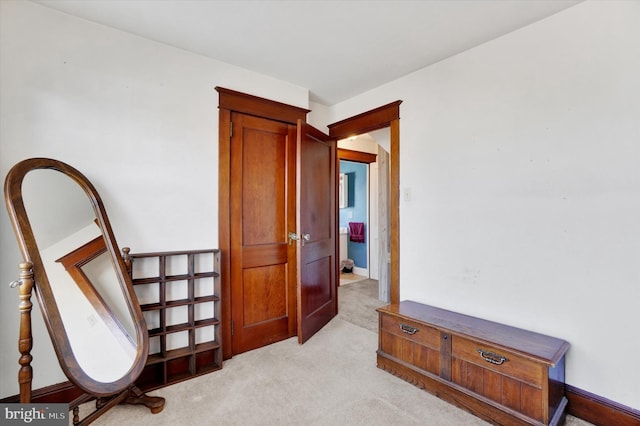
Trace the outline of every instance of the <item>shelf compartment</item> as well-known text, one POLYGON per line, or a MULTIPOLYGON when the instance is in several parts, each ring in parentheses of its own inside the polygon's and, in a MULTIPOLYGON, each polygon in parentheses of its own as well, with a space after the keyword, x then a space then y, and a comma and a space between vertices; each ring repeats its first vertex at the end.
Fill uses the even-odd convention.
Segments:
POLYGON ((186 299, 174 300, 168 301, 163 304, 157 302, 155 303, 142 304, 141 307, 143 311, 157 310, 162 309, 181 306, 191 305, 210 302, 217 302, 221 299, 216 295, 210 295, 206 296, 202 296, 191 299, 186 299))
POLYGON ((166 282, 184 281, 192 278, 196 279, 211 278, 218 278, 220 273, 214 272, 209 272, 207 273, 194 273, 193 275, 185 274, 169 276, 164 276, 166 277, 159 276, 143 278, 137 278, 133 279, 133 286, 139 285, 150 284, 156 283, 161 281, 166 282))

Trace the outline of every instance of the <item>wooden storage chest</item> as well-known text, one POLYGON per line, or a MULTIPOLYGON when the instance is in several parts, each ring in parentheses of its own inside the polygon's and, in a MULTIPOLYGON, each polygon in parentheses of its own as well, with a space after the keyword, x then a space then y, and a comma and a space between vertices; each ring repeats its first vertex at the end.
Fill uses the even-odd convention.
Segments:
POLYGON ((378 367, 402 378, 437 396, 494 424, 509 425, 554 425, 563 423, 567 401, 564 392, 565 355, 570 345, 566 341, 552 337, 410 301, 379 308, 379 348, 377 352, 378 367))

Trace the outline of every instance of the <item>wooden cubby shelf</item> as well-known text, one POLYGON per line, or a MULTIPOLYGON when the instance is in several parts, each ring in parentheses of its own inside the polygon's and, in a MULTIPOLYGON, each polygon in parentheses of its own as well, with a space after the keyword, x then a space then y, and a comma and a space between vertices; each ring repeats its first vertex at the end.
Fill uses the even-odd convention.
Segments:
POLYGON ((131 254, 125 248, 124 257, 138 298, 146 302, 140 305, 147 321, 150 344, 150 350, 146 366, 136 383, 145 392, 218 370, 222 368, 222 356, 220 314, 220 251, 215 249, 131 254), (208 326, 212 330, 207 333, 208 326))

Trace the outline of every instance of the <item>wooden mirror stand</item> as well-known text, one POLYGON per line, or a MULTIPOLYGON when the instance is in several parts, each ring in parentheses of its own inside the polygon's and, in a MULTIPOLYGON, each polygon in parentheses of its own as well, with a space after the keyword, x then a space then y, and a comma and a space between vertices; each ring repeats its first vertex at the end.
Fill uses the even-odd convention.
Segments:
POLYGON ((20 403, 31 403, 33 371, 31 364, 33 343, 31 313, 33 305, 30 297, 35 293, 60 366, 70 382, 85 393, 69 403, 74 425, 87 425, 118 403, 146 405, 153 414, 164 409, 164 398, 146 396, 135 384, 147 361, 149 349, 148 331, 132 283, 117 245, 101 199, 92 184, 76 169, 60 161, 43 158, 34 158, 19 162, 9 171, 5 183, 5 201, 24 261, 19 266, 19 279, 11 284, 19 290, 19 371, 18 375, 20 403), (95 399, 95 409, 81 419, 79 406, 95 399))

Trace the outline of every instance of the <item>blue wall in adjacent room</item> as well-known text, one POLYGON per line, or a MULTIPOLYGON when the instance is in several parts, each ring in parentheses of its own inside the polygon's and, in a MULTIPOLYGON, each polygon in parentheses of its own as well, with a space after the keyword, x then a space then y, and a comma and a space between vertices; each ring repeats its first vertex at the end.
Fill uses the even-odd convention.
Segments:
MULTIPOLYGON (((350 222, 361 222, 365 223, 365 235, 367 235, 368 228, 367 217, 367 204, 368 200, 367 193, 367 172, 368 164, 346 161, 340 161, 340 173, 347 173, 349 177, 348 187, 349 185, 348 207, 339 209, 339 227, 348 227, 350 222)), ((365 243, 355 243, 348 240, 348 258, 353 260, 356 267, 367 268, 367 246, 368 242, 365 238, 365 243)))

